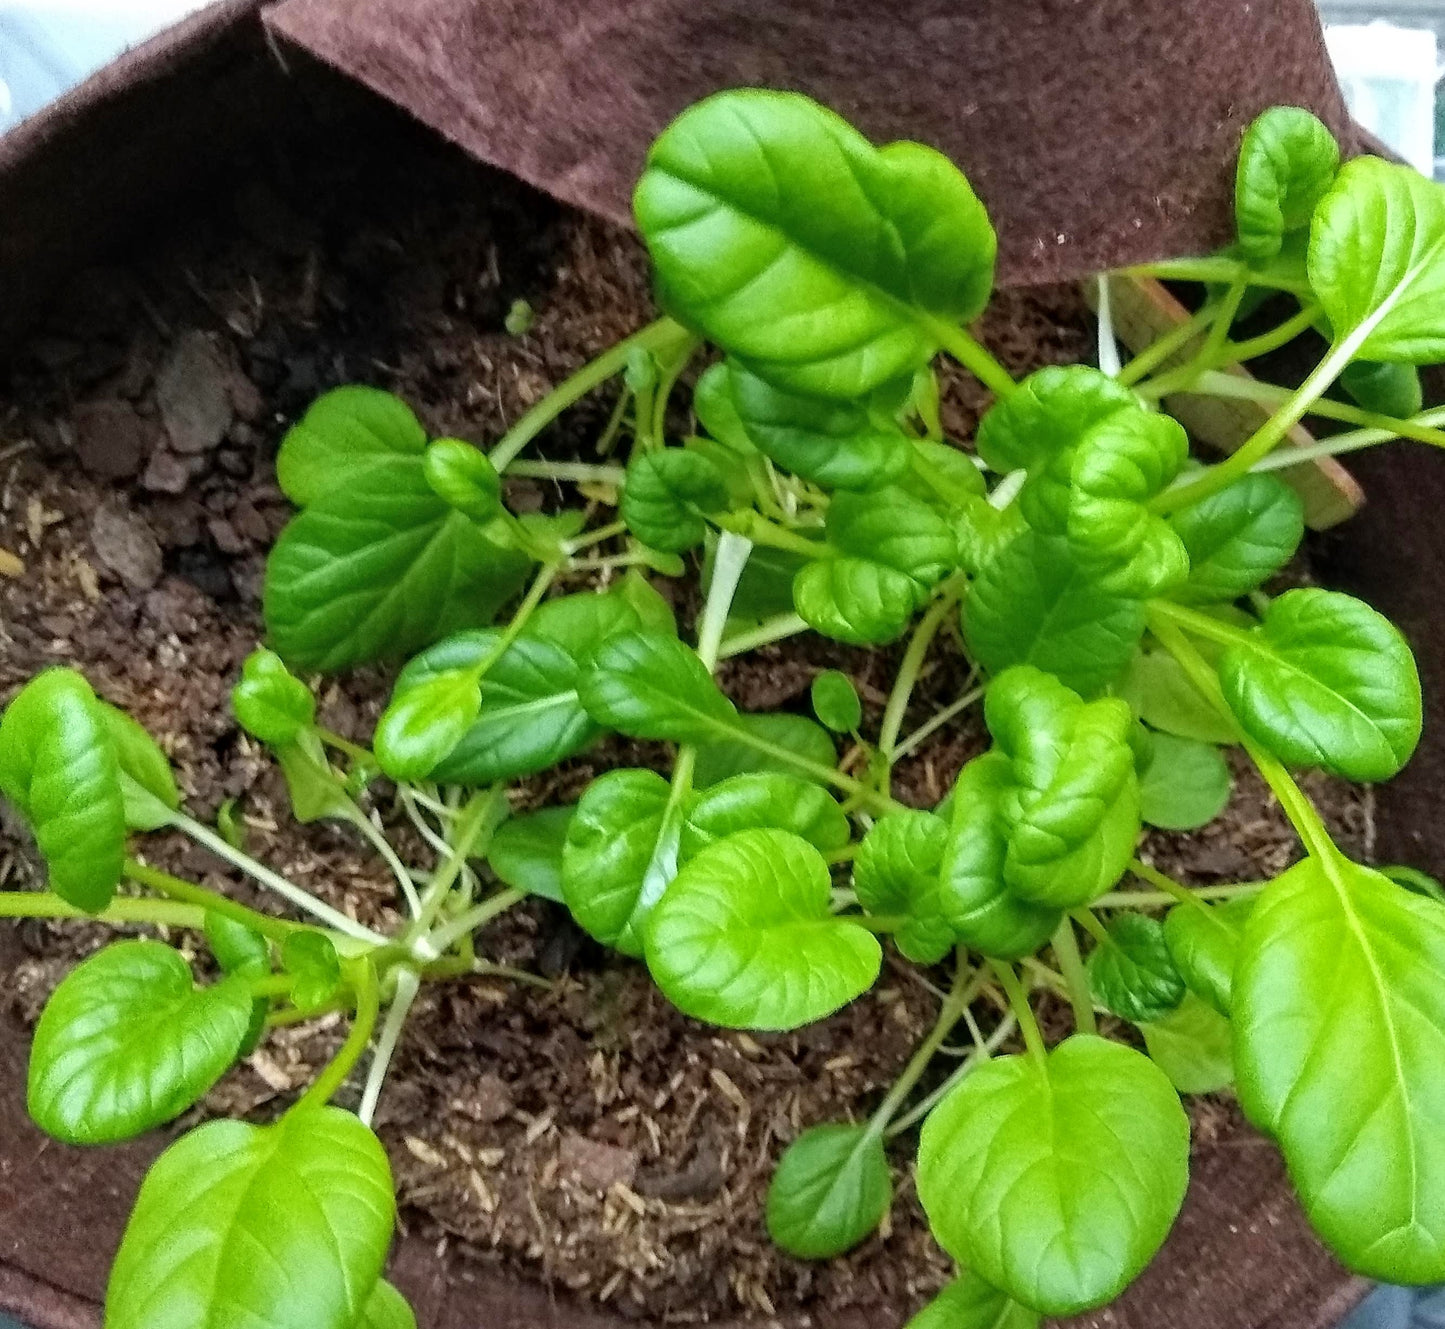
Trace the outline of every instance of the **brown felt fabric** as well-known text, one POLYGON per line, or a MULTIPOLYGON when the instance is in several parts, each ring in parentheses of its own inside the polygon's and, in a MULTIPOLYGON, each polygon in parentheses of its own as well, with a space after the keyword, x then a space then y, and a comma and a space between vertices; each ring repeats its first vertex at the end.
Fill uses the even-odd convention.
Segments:
POLYGON ((801 89, 834 107, 877 140, 916 136, 942 149, 965 169, 994 216, 1000 238, 1000 277, 1008 284, 1054 281, 1164 255, 1208 251, 1229 238, 1232 164, 1241 130, 1260 109, 1282 101, 1308 106, 1344 135, 1349 126, 1309 0, 650 0, 284 0, 265 11, 271 27, 387 96, 473 153, 575 204, 626 221, 631 188, 651 138, 684 105, 723 86, 758 85, 801 89))

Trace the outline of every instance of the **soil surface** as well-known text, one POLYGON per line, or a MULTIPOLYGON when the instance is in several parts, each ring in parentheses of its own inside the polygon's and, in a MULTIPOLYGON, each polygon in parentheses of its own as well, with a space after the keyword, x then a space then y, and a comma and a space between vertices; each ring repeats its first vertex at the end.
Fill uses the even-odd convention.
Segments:
MULTIPOLYGON (((252 852, 370 924, 396 921, 396 898, 386 869, 349 830, 292 823, 278 774, 233 724, 227 693, 260 634, 259 591, 266 548, 289 516, 271 467, 280 435, 321 390, 359 380, 398 391, 434 431, 487 443, 565 374, 652 316, 642 255, 630 237, 563 211, 416 133, 392 151, 336 156, 302 177, 263 163, 209 216, 145 250, 148 259, 82 274, 0 384, 0 701, 43 666, 71 663, 154 732, 172 757, 192 812, 205 819, 235 798, 252 852), (502 319, 518 297, 537 310, 526 335, 508 335, 502 319)), ((395 1167, 407 1225, 636 1316, 686 1322, 739 1313, 881 1305, 893 1316, 927 1297, 949 1275, 908 1182, 911 1145, 897 1149, 897 1198, 884 1229, 848 1257, 816 1266, 788 1259, 767 1242, 761 1203, 775 1157, 804 1126, 869 1112, 936 1013, 927 977, 891 959, 877 988, 836 1017, 787 1036, 753 1036, 705 1028, 671 1010, 637 965, 603 953, 553 905, 533 901, 482 937, 485 955, 556 978, 550 991, 483 981, 428 990, 410 1024, 377 1120, 395 1167)), ((1197 835, 1150 837, 1147 854, 1184 880, 1212 883, 1274 874, 1296 854, 1294 837, 1259 781, 1243 771, 1227 814, 1197 835)), ((830 665, 852 673, 875 729, 897 657, 803 639, 728 664, 722 682, 744 709, 805 709, 812 676, 830 665)), ((1072 290, 1001 294, 983 323, 984 338, 1012 371, 1090 357, 1090 317, 1072 290)), ((203 1110, 267 1117, 283 1109, 343 1034, 336 1019, 276 1033, 208 1098, 203 1110)), ((109 935, 93 925, 20 924, 27 957, 6 987, 28 1020, 71 963, 109 935)), ((899 796, 932 805, 983 741, 977 717, 964 715, 899 769, 899 796)), ((327 682, 321 712, 330 728, 365 739, 387 691, 380 671, 327 682)), ((571 798, 599 768, 656 761, 661 750, 617 741, 526 786, 525 805, 571 798)), ((1368 796, 1320 779, 1311 788, 1347 847, 1369 854, 1368 796)), ((171 836, 146 842, 151 860, 255 901, 212 857, 171 836)), ((612 403, 606 391, 575 409, 540 444, 553 456, 585 455, 612 403)), ((945 643, 923 674, 909 726, 959 694, 965 670, 945 643)), ((39 881, 35 859, 14 821, 0 827, 0 885, 13 890, 39 881)), ((943 419, 951 436, 967 440, 987 399, 971 379, 949 379, 943 419)), ((1197 1140, 1236 1129, 1234 1109, 1224 1098, 1194 1105, 1197 1140)), ((513 503, 541 507, 560 497, 549 484, 512 481, 513 503)), ((426 851, 403 830, 396 837, 419 863, 426 851)), ((374 806, 389 821, 395 812, 381 785, 374 806)))

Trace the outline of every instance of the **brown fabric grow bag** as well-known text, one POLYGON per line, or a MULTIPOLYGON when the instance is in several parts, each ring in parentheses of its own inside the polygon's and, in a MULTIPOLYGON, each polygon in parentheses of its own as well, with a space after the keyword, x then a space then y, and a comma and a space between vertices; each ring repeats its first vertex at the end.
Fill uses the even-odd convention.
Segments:
MULTIPOLYGON (((1105 264, 1210 248, 1227 230, 1227 173, 1239 129, 1258 108, 1281 99, 1312 105, 1341 132, 1347 128, 1308 0, 1269 5, 1217 0, 1183 9, 1167 0, 912 5, 900 6, 713 0, 635 5, 557 0, 544 11, 499 0, 487 5, 290 0, 271 13, 274 24, 468 148, 565 199, 618 219, 647 139, 682 104, 717 85, 759 82, 803 87, 837 106, 878 138, 908 134, 935 142, 966 165, 1000 220, 1006 280, 1015 283, 1078 275, 1105 264)), ((294 49, 267 40, 256 0, 226 0, 120 62, 0 144, 0 347, 34 322, 63 278, 123 246, 143 254, 153 227, 179 225, 246 151, 298 152, 299 126, 358 134, 363 96, 294 49)), ((1274 1151, 1259 1138, 1240 1134, 1196 1151, 1190 1199, 1164 1253, 1120 1303, 1084 1322, 1154 1329, 1313 1329, 1333 1323, 1361 1292, 1307 1232, 1274 1151)), ((25 1033, 11 1020, 0 1021, 0 1304, 45 1329, 98 1324, 106 1270, 141 1174, 163 1140, 88 1153, 43 1139, 24 1116, 25 1033)), ((1400 623, 1417 649, 1430 705, 1445 674, 1445 634, 1430 603, 1445 553, 1428 520, 1445 500, 1445 459, 1402 449, 1357 468, 1375 503, 1321 546, 1330 580, 1368 598, 1400 623)), ((549 1325, 598 1329, 624 1322, 410 1237, 399 1244, 392 1269, 429 1327, 549 1325)), ((1379 854, 1433 868, 1445 859, 1445 837, 1431 806, 1445 768, 1445 718, 1433 705, 1424 743, 1409 771, 1379 795, 1379 854)), ((15 937, 0 928, 0 974, 14 961, 15 937)))

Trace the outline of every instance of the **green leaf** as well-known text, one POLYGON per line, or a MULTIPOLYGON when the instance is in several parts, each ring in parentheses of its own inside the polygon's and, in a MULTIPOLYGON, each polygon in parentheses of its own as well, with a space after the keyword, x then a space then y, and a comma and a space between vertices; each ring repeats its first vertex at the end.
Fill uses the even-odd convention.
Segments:
POLYGON ((120 763, 110 729, 87 681, 73 669, 51 668, 34 677, 11 701, 0 718, 0 790, 28 820, 48 869, 50 888, 72 905, 96 914, 110 903, 123 869, 126 823, 120 763))
POLYGON ((793 605, 797 613, 815 630, 832 639, 856 645, 884 644, 900 637, 925 597, 921 586, 909 575, 866 559, 850 557, 817 559, 802 566, 793 581, 793 605))
POLYGON ((487 456, 470 444, 456 439, 440 439, 430 443, 423 456, 423 474, 430 489, 449 506, 474 522, 484 524, 494 519, 503 509, 500 479, 487 456))
POLYGON ((286 781, 294 816, 302 825, 329 818, 347 819, 354 815, 354 806, 344 785, 330 765, 319 737, 309 730, 300 733, 296 740, 275 748, 276 759, 286 781))
POLYGON ((1142 1026, 1141 1031, 1150 1056, 1181 1094, 1214 1093, 1226 1088, 1233 1082, 1234 1074, 1231 1047, 1231 1028, 1227 1019, 1190 992, 1177 1008, 1155 1021, 1142 1026))
POLYGON ((559 903, 565 903, 563 884, 563 854, 569 828, 576 810, 575 803, 511 817, 494 832, 487 851, 487 861, 498 878, 506 885, 559 903))
POLYGON ((945 915, 940 890, 940 867, 949 838, 949 824, 942 818, 926 811, 910 810, 888 814, 873 824, 860 844, 853 868, 853 885, 861 904, 871 913, 882 916, 904 916, 908 921, 892 935, 901 954, 920 964, 936 964, 952 948, 956 936, 945 915))
POLYGON ((584 708, 596 722, 635 738, 664 739, 681 743, 702 743, 724 736, 736 720, 736 709, 720 690, 695 652, 674 637, 636 630, 611 638, 594 654, 590 666, 578 680, 578 694, 584 708))
POLYGON ((909 438, 892 421, 883 427, 873 420, 864 405, 856 401, 834 401, 787 392, 774 387, 736 362, 726 368, 737 418, 753 445, 773 462, 803 479, 831 489, 870 491, 898 480, 909 470, 912 454, 909 438))
POLYGON ((830 1259, 854 1248, 878 1227, 892 1202, 892 1183, 880 1133, 865 1126, 834 1123, 812 1127, 796 1138, 782 1155, 768 1189, 765 1213, 766 1225, 773 1242, 787 1253, 803 1259, 830 1259))
POLYGON ((961 1275, 949 1284, 907 1323, 905 1329, 1038 1329, 1040 1316, 987 1284, 975 1274, 969 1272, 961 1275))
POLYGON ((1166 945, 1163 928, 1157 919, 1139 913, 1121 912, 1108 925, 1109 942, 1100 944, 1090 953, 1087 968, 1090 987, 1096 999, 1115 1015, 1138 1024, 1157 1020, 1178 1006, 1185 994, 1185 985, 1166 945))
MULTIPOLYGON (((675 615, 671 604, 637 567, 631 567, 612 587, 605 595, 610 602, 622 604, 636 616, 636 625, 646 630, 676 636, 677 630, 675 615)), ((761 551, 755 550, 748 566, 753 565, 761 551)), ((609 628, 608 632, 624 630, 620 620, 616 628, 609 628)))
POLYGON ((1011 503, 998 510, 984 496, 975 496, 962 502, 953 515, 953 525, 960 552, 960 566, 973 576, 977 576, 1028 529, 1017 503, 1011 503))
POLYGON ((126 824, 129 829, 145 831, 155 830, 170 823, 170 814, 180 807, 181 797, 169 760, 151 735, 131 716, 106 702, 97 700, 99 715, 114 745, 119 765, 126 824))
POLYGON ((1249 919, 1234 974, 1231 1005, 1239 1096, 1250 1119, 1280 1142, 1293 1182, 1314 1227, 1345 1265, 1368 1277, 1413 1285, 1445 1279, 1445 1138, 1436 1125, 1445 1118, 1445 1081, 1438 1072, 1445 1049, 1445 911, 1434 901, 1403 890, 1378 873, 1334 855, 1324 861, 1308 858, 1282 875, 1260 896, 1249 919))
POLYGON ((911 439, 910 443, 911 453, 911 471, 899 482, 907 491, 947 517, 974 500, 986 497, 987 487, 981 471, 974 458, 953 445, 932 439, 911 439))
POLYGON ((892 486, 862 494, 842 493, 835 495, 829 504, 826 527, 828 542, 843 555, 867 560, 905 574, 927 590, 958 567, 957 543, 949 524, 928 505, 900 487, 892 486))
POLYGON ((810 698, 815 714, 828 728, 840 733, 849 733, 857 730, 862 720, 861 703, 851 678, 840 670, 828 669, 816 674, 810 689, 810 698))
POLYGON ((1438 314, 1445 296, 1445 189, 1406 166, 1363 155, 1347 162, 1315 210, 1311 223, 1307 270, 1311 286, 1319 298, 1338 341, 1362 333, 1352 358, 1432 364, 1445 358, 1445 325, 1438 314))
POLYGON ((750 744, 740 737, 720 738, 698 746, 693 778, 694 787, 701 790, 738 774, 776 772, 817 782, 817 777, 787 760, 787 754, 793 754, 814 765, 832 768, 836 765, 837 755, 832 739, 822 727, 805 716, 781 713, 738 714, 732 726, 734 735, 746 735, 756 741, 750 744))
POLYGON ((291 673, 278 655, 266 648, 258 648, 249 655, 243 665, 242 675, 231 694, 232 708, 242 729, 268 745, 277 746, 295 741, 302 731, 311 728, 315 718, 315 700, 309 688, 291 673))
POLYGON ((289 932, 281 946, 282 968, 296 980, 289 994, 294 1005, 304 1011, 318 1010, 336 997, 340 991, 343 977, 335 947, 328 937, 316 930, 289 932))
POLYGON ((1170 597, 1185 604, 1210 604, 1232 601, 1258 588, 1290 560, 1304 535, 1303 503, 1295 491, 1271 474, 1247 475, 1232 485, 1173 515, 1171 521, 1187 552, 1190 566, 1187 581, 1171 590, 1170 597))
POLYGON ((1378 870, 1392 881, 1417 894, 1445 903, 1445 888, 1435 877, 1407 865, 1380 865, 1378 870))
POLYGON ((619 513, 633 535, 653 548, 672 553, 682 553, 702 543, 708 528, 705 518, 725 511, 731 505, 726 479, 719 467, 701 452, 668 447, 658 451, 637 453, 629 465, 619 513))
POLYGON ((1139 778, 1140 816, 1145 824, 1169 830, 1192 830, 1206 825, 1221 813, 1228 803, 1232 789, 1232 777, 1225 758, 1216 746, 1196 740, 1156 733, 1152 739, 1152 757, 1139 778))
POLYGON ((693 408, 699 422, 709 435, 736 455, 746 457, 755 454, 756 450, 739 414, 733 397, 731 367, 727 361, 710 365, 698 378, 693 395, 693 408))
POLYGON ((272 1126, 255 1126, 236 1121, 213 1121, 182 1137, 162 1154, 146 1175, 111 1271, 105 1311, 107 1329, 227 1329, 242 1325, 265 1325, 270 1329, 355 1329, 377 1284, 394 1227, 395 1207, 387 1157, 377 1138, 349 1112, 326 1107, 289 1112, 272 1126))
POLYGON ((1175 659, 1165 651, 1141 651, 1134 655, 1118 683, 1118 694, 1127 701, 1136 715, 1153 729, 1167 735, 1214 744, 1231 744, 1237 740, 1236 726, 1201 694, 1175 659))
POLYGON ((388 1282, 381 1280, 374 1286, 355 1329, 416 1329, 417 1323, 413 1310, 402 1294, 388 1282))
POLYGON ((680 858, 684 862, 719 840, 745 829, 772 828, 797 834, 825 854, 842 849, 851 839, 847 816, 829 792, 796 776, 778 773, 750 773, 737 775, 714 784, 699 794, 684 822, 681 833, 680 858))
POLYGON ((1023 1304, 1046 1315, 1069 1316, 1111 1301, 1143 1269, 1165 1239, 1182 1201, 1188 1180, 1189 1122, 1166 1075, 1138 1052, 1095 1036, 1075 1034, 1042 1058, 1031 1055, 998 1057, 974 1070, 939 1105, 924 1123, 918 1161, 918 1193, 940 1245, 974 1273, 1023 1304))
POLYGON ((1334 180, 1340 161, 1339 146, 1327 127, 1310 112, 1294 106, 1274 106, 1261 113, 1246 130, 1240 146, 1235 185, 1235 213, 1240 249, 1246 258, 1256 262, 1273 258, 1281 249, 1285 233, 1307 226, 1316 206, 1334 180))
POLYGON ((992 674, 1017 664, 1032 664, 1082 694, 1094 694, 1115 678, 1130 660, 1144 631, 1144 603, 1137 598, 1101 590, 1073 559, 1064 541, 1027 531, 982 569, 964 601, 963 613, 964 639, 972 657, 992 674))
POLYGON ((336 490, 364 481, 374 467, 384 469, 399 458, 420 458, 426 447, 426 433, 406 404, 390 393, 364 386, 346 386, 329 391, 317 399, 283 439, 276 461, 278 483, 290 501, 303 508, 336 490))
POLYGON ((1340 375, 1339 384, 1357 404, 1367 410, 1399 418, 1408 418, 1420 412, 1423 405, 1423 389, 1417 368, 1409 364, 1373 362, 1356 360, 1347 365, 1340 375))
POLYGON ((606 772, 584 791, 569 825, 562 855, 562 890, 565 903, 581 927, 598 940, 629 955, 641 956, 643 924, 676 873, 683 807, 674 797, 668 782, 652 770, 625 769, 606 772))
POLYGON ((456 748, 477 719, 481 709, 481 692, 475 671, 466 667, 436 673, 397 689, 378 722, 373 739, 375 754, 383 772, 399 783, 413 783, 427 779, 456 748))
POLYGON ((1309 588, 1289 591, 1271 602, 1261 627, 1226 651, 1219 664, 1221 685, 1231 709, 1252 738, 1290 764, 1319 767, 1357 782, 1375 782, 1390 778, 1405 765, 1420 738, 1422 720, 1420 683, 1410 648, 1395 626, 1364 603, 1338 592, 1309 588))
POLYGON ((940 864, 939 891, 941 911, 957 938, 971 948, 993 958, 1016 959, 1037 951, 1058 927, 1062 911, 1017 898, 1005 884, 1005 863, 1009 847, 1002 808, 1013 787, 1008 756, 996 751, 968 762, 960 773, 951 798, 949 838, 940 864))
MULTIPOLYGON (((247 977, 262 977, 272 972, 270 947, 265 937, 223 914, 207 910, 204 922, 206 939, 217 962, 225 974, 247 977)), ((265 1033, 265 1024, 271 1005, 269 997, 262 996, 252 999, 246 1031, 237 1050, 237 1058, 244 1058, 254 1050, 265 1033)))
POLYGON ((77 966, 53 991, 34 1034, 28 1076, 27 1108, 34 1121, 51 1136, 72 1144, 98 1144, 130 1139, 173 1118, 200 1099, 235 1060, 248 1029, 252 1002, 247 982, 231 978, 209 988, 196 988, 189 966, 177 950, 157 942, 136 940, 113 943, 77 966))
MULTIPOLYGON (((1087 365, 1048 366, 1027 376, 1009 396, 996 402, 979 422, 976 443, 980 456, 992 470, 1002 475, 1017 470, 1029 470, 1033 489, 1038 490, 1040 480, 1066 483, 1071 451, 1086 432, 1118 411, 1138 411, 1138 400, 1131 391, 1108 375, 1087 365), (1053 469, 1056 459, 1063 461, 1063 471, 1053 469)), ((1056 514, 1056 531, 1062 531, 1063 513, 1056 514)), ((1028 513, 1032 525, 1035 514, 1028 513)))
POLYGON ((1230 1015, 1232 981, 1245 926, 1254 906, 1254 898, 1244 897, 1219 905, 1181 903, 1170 910, 1163 924, 1164 939, 1175 965, 1189 989, 1222 1015, 1230 1015))
POLYGON ((996 241, 985 211, 960 172, 941 154, 912 142, 875 148, 838 116, 799 94, 743 89, 719 93, 688 108, 655 140, 634 196, 635 213, 669 310, 781 388, 828 397, 854 398, 925 365, 939 345, 937 322, 968 323, 982 311, 992 286, 996 241))
POLYGON ((724 1027, 770 1030, 791 1029, 822 1018, 866 991, 877 978, 882 958, 878 941, 861 926, 831 913, 831 880, 825 860, 811 844, 782 830, 746 830, 709 846, 684 865, 653 909, 646 931, 646 960, 657 986, 687 1015, 724 1027))

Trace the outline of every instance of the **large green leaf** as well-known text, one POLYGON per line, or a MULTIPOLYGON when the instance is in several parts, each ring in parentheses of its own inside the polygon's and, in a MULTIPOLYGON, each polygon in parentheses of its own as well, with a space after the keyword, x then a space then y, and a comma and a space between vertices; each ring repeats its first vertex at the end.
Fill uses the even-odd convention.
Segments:
POLYGON ((1232 601, 1258 588, 1292 557, 1304 533, 1303 503, 1295 491, 1271 474, 1247 475, 1228 487, 1172 515, 1171 522, 1187 550, 1190 572, 1184 584, 1171 589, 1170 597, 1184 603, 1219 603, 1232 601))
POLYGON ((1073 1315, 1112 1300, 1146 1265, 1165 1238, 1182 1202, 1188 1179, 1189 1122, 1167 1077, 1139 1052, 1094 1036, 1075 1034, 1042 1058, 1031 1055, 998 1057, 972 1071, 925 1121, 919 1152, 918 1191, 933 1231, 944 1248, 973 1272, 1026 1306, 1048 1315, 1073 1315))
POLYGON ((738 714, 728 737, 719 737, 698 747, 693 783, 695 788, 702 789, 735 775, 756 772, 775 772, 794 775, 817 782, 817 775, 788 760, 790 753, 811 765, 832 769, 837 763, 837 755, 832 738, 820 725, 806 717, 783 712, 738 714))
POLYGON ((1190 992, 1177 1008, 1151 1023, 1141 1026, 1141 1032, 1150 1056, 1181 1094, 1198 1094, 1218 1092, 1233 1083, 1232 1034, 1228 1019, 1190 992))
POLYGON ((632 534, 652 548, 677 554, 701 545, 708 529, 705 518, 723 512, 729 505, 729 494, 725 476, 716 464, 701 452, 667 447, 657 451, 637 453, 629 464, 619 512, 632 534))
POLYGON ((1146 824, 1169 830, 1194 830, 1209 823, 1223 811, 1231 795, 1232 779, 1228 765, 1218 747, 1211 744, 1165 734, 1151 735, 1151 758, 1139 778, 1140 810, 1141 820, 1146 824))
POLYGON ((832 1123, 810 1128, 793 1141, 781 1157, 768 1189, 765 1213, 767 1229, 775 1244, 790 1254, 804 1259, 830 1259, 854 1247, 878 1227, 892 1202, 892 1183, 880 1133, 861 1125, 832 1123))
POLYGON ((861 843, 854 861, 853 884, 860 902, 869 912, 882 916, 902 916, 907 921, 892 934, 900 952, 917 963, 936 964, 954 945, 955 934, 946 917, 940 893, 940 867, 949 838, 949 823, 933 813, 911 809, 886 815, 872 826, 861 843))
POLYGON ((88 682, 74 670, 53 667, 34 677, 11 701, 0 718, 0 790, 28 819, 49 873, 50 888, 66 901, 87 912, 98 912, 109 905, 122 872, 127 827, 121 767, 114 739, 88 682))
POLYGON ((1354 358, 1432 364, 1445 358, 1445 325, 1439 314, 1445 295, 1445 188, 1406 166, 1363 155, 1347 163, 1315 210, 1311 221, 1308 260, 1308 278, 1328 317, 1336 338, 1357 337, 1354 358))
POLYGON ((1157 1020, 1178 1007, 1186 992, 1185 984, 1174 963, 1164 937, 1162 925, 1154 918, 1126 911, 1113 918, 1108 928, 1108 942, 1101 942, 1090 954, 1086 968, 1092 993, 1103 1006, 1121 1018, 1140 1024, 1157 1020))
POLYGON ((231 978, 209 988, 197 988, 185 959, 175 949, 154 941, 114 942, 76 967, 55 989, 45 1007, 32 1042, 26 1103, 31 1116, 48 1134, 72 1144, 103 1144, 130 1138, 172 1119, 201 1098, 236 1059, 251 1018, 251 992, 246 982, 231 978))
POLYGON ((1245 926, 1254 906, 1253 898, 1246 897, 1218 905, 1205 905, 1201 902, 1182 903, 1172 908, 1163 923, 1164 938, 1174 963, 1190 990, 1221 1014, 1230 1014, 1233 976, 1245 926))
POLYGON ((850 822, 834 797, 823 788, 792 775, 757 772, 737 775, 712 785, 697 796, 688 813, 681 832, 680 858, 686 861, 714 842, 745 829, 771 828, 793 832, 825 854, 839 850, 850 841, 850 822))
POLYGON ((276 459, 277 481, 290 501, 304 508, 338 489, 365 482, 374 467, 386 468, 398 459, 420 459, 427 446, 426 432, 407 405, 389 392, 353 384, 332 390, 319 397, 284 437, 276 459))
POLYGON ((1240 249, 1250 261, 1269 260, 1280 252, 1285 233, 1308 225, 1314 209, 1333 181, 1340 162, 1339 146, 1327 127, 1313 114, 1297 106, 1274 106, 1261 113, 1246 130, 1240 146, 1235 183, 1235 213, 1240 249))
POLYGON ((723 695, 695 651, 675 638, 649 631, 626 632, 607 641, 593 656, 589 667, 579 676, 577 688, 583 706, 596 722, 633 737, 699 744, 726 736, 737 720, 736 707, 723 695))
POLYGON ((576 809, 575 803, 511 817, 494 832, 487 850, 487 861, 498 878, 508 886, 560 903, 566 903, 563 888, 563 854, 569 828, 576 809))
POLYGON ((966 323, 981 313, 992 286, 995 240, 987 215, 960 172, 941 154, 912 142, 875 148, 839 117, 800 94, 744 89, 719 93, 686 109, 654 142, 633 199, 636 216, 669 310, 779 387, 828 397, 855 398, 926 363, 940 343, 937 322, 966 323))
POLYGON ((233 1329, 265 1325, 269 1329, 355 1329, 377 1284, 393 1229, 395 1212, 390 1171, 382 1144, 355 1116, 334 1107, 292 1111, 272 1126, 255 1126, 236 1121, 214 1121, 182 1137, 162 1154, 146 1175, 112 1269, 106 1300, 106 1329, 233 1329))
POLYGON ((825 860, 808 842, 783 830, 746 830, 711 845, 684 865, 653 909, 646 930, 646 960, 661 990, 686 1014, 724 1027, 781 1030, 795 1028, 829 1014, 873 985, 881 964, 881 948, 871 932, 831 912, 831 880, 825 860))
POLYGON ((1272 602, 1261 625, 1246 641, 1230 647, 1219 662, 1220 679, 1228 704, 1251 737, 1290 764, 1321 767, 1349 779, 1365 782, 1385 780, 1400 771, 1419 741, 1422 719, 1420 684, 1411 650, 1395 626, 1364 603, 1341 593, 1311 588, 1289 591, 1272 602))
POLYGON ((1233 977, 1231 1006, 1239 1097, 1251 1120, 1278 1139, 1297 1190, 1313 1225, 1342 1261, 1364 1276, 1400 1283, 1433 1283, 1445 1279, 1445 1082, 1439 1071, 1445 1054, 1445 909, 1332 852, 1328 860, 1307 859, 1278 878, 1258 900, 1250 916, 1233 977))
POLYGON ((1038 1329, 1040 1318, 1038 1313, 1014 1301, 1005 1294, 990 1286, 974 1273, 969 1272, 961 1275, 943 1288, 937 1296, 907 1322, 906 1329, 1038 1329))
POLYGON ((1131 658, 1144 630, 1144 602, 1135 597, 1104 591, 1076 564, 1064 540, 1029 531, 1020 536, 983 568, 963 603, 963 629, 969 652, 988 672, 997 673, 1015 664, 1033 664, 1080 693, 1094 694, 1118 675, 1131 658))

